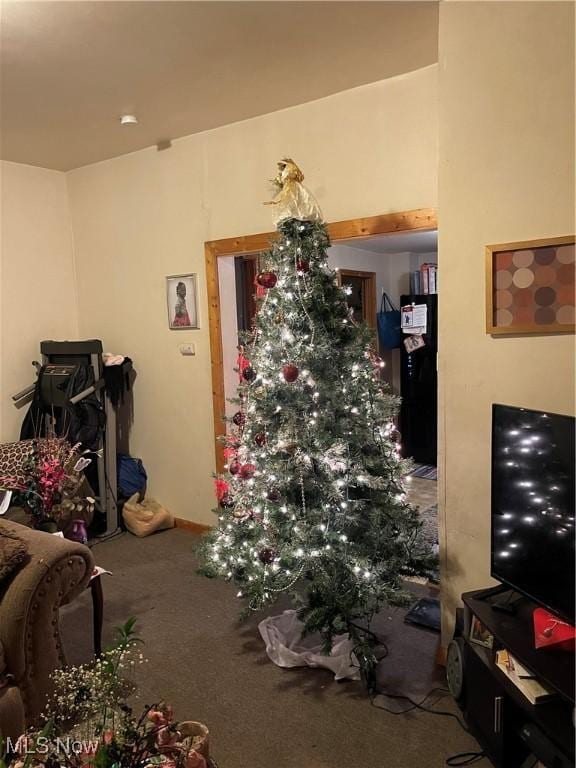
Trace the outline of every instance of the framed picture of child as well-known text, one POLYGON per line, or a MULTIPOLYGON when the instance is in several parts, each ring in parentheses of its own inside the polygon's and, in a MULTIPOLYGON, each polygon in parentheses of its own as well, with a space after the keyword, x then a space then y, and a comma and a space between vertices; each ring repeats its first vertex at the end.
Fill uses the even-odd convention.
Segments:
POLYGON ((492 649, 494 640, 493 636, 480 620, 476 616, 472 615, 469 637, 470 641, 489 649, 492 649))
POLYGON ((197 294, 197 274, 192 274, 167 276, 166 281, 167 301, 169 328, 173 330, 182 330, 199 329, 197 294))

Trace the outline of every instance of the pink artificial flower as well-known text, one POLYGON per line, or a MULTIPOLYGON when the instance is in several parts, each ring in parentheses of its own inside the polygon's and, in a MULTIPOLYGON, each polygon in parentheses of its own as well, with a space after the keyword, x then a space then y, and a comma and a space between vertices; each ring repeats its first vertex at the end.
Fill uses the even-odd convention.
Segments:
POLYGON ((265 297, 266 293, 266 288, 258 283, 258 280, 256 276, 254 280, 255 292, 255 296, 257 299, 261 299, 265 297))
POLYGON ((219 503, 223 498, 229 491, 229 486, 227 482, 216 477, 215 482, 216 495, 219 503))
POLYGON ((204 757, 199 753, 192 749, 186 756, 185 764, 185 768, 207 768, 207 763, 204 757))
POLYGON ((243 351, 240 351, 237 358, 237 364, 239 371, 240 379, 242 376, 242 372, 248 367, 250 367, 250 363, 247 357, 243 353, 243 351))
POLYGON ((160 726, 164 726, 166 723, 163 712, 159 710, 150 710, 147 715, 147 718, 155 725, 160 726))
POLYGON ((56 459, 49 458, 39 462, 37 469, 38 473, 38 483, 40 495, 41 496, 45 512, 50 512, 54 503, 54 494, 61 490, 64 481, 66 476, 65 470, 61 463, 56 459))
POLYGON ((156 742, 159 747, 168 747, 176 745, 178 740, 178 734, 174 732, 171 732, 169 728, 165 726, 158 731, 156 735, 156 742))

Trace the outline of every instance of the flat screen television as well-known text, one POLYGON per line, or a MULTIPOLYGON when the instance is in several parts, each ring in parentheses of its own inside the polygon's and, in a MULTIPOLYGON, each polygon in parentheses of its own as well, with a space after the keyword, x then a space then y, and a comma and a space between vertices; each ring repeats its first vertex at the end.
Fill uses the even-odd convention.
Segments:
POLYGON ((491 505, 492 514, 491 575, 514 590, 527 596, 573 625, 575 617, 575 438, 575 421, 573 417, 503 405, 494 404, 492 414, 492 482, 491 505))

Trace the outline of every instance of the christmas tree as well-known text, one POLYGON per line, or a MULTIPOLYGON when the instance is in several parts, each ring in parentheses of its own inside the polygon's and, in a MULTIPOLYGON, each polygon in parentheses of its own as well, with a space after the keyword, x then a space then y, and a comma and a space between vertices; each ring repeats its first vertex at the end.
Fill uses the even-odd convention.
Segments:
POLYGON ((406 575, 428 573, 434 560, 419 536, 421 525, 417 511, 407 503, 403 478, 406 468, 399 455, 398 434, 393 420, 398 403, 381 379, 382 362, 376 354, 372 330, 353 321, 346 300, 346 290, 338 285, 337 276, 328 263, 329 238, 316 201, 302 184, 303 174, 292 160, 279 162, 278 193, 272 203, 279 235, 260 259, 258 312, 241 359, 238 410, 229 421, 225 442, 226 472, 216 479, 219 524, 203 542, 204 573, 234 581, 249 610, 260 610, 286 591, 292 593, 307 631, 321 633, 327 652, 335 635, 349 633, 364 658, 372 635, 364 629, 382 604, 402 605, 411 598, 402 581, 406 575))

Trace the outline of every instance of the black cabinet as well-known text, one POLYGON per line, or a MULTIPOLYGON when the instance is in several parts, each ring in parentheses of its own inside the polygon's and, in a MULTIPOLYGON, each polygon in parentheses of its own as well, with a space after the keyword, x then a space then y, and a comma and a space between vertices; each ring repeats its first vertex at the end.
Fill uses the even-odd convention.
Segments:
POLYGON ((484 658, 484 650, 467 642, 464 647, 465 689, 465 711, 466 717, 474 733, 494 765, 509 768, 520 767, 530 752, 518 734, 521 726, 521 714, 513 701, 507 695, 499 681, 489 668, 491 662, 484 658))
POLYGON ((418 463, 436 465, 437 459, 437 294, 419 295, 401 295, 401 305, 418 304, 427 304, 427 331, 424 335, 425 346, 410 353, 401 344, 401 387, 400 430, 402 438, 402 456, 412 458, 418 463))
POLYGON ((548 649, 535 649, 533 644, 532 613, 536 605, 527 599, 521 599, 516 615, 504 614, 493 609, 493 603, 498 602, 501 589, 495 589, 463 594, 465 607, 463 660, 464 666, 464 689, 460 703, 469 727, 496 768, 521 768, 527 758, 532 752, 521 735, 524 728, 537 729, 548 742, 550 750, 559 757, 546 765, 550 768, 574 766, 574 730, 573 723, 574 691, 574 654, 548 649), (554 699, 532 705, 529 701, 496 665, 495 656, 499 649, 506 649, 538 679, 557 694, 554 699), (493 649, 489 649, 472 642, 468 636, 473 615, 479 619, 494 637, 493 649))

